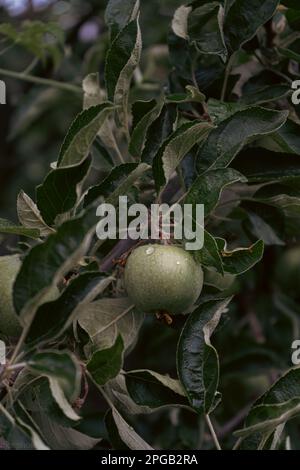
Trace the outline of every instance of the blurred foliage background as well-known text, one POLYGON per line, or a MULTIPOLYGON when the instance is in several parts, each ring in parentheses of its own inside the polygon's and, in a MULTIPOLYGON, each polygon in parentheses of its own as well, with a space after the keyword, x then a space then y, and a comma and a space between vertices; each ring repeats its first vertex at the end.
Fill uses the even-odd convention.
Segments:
MULTIPOLYGON (((7 87, 7 106, 0 106, 0 210, 2 217, 16 220, 15 201, 20 188, 32 196, 35 186, 40 183, 48 171, 50 163, 56 160, 60 146, 68 128, 74 117, 82 108, 81 96, 28 82, 4 77, 7 87)), ((108 44, 108 32, 104 20, 106 0, 78 0, 70 1, 32 0, 0 1, 0 23, 10 23, 18 29, 25 20, 58 23, 64 32, 64 54, 58 55, 55 60, 36 61, 31 53, 21 45, 8 46, 3 37, 0 52, 0 68, 21 72, 30 66, 32 73, 40 77, 51 78, 64 82, 71 82, 81 86, 81 81, 88 73, 98 71, 103 80, 104 62, 108 44)), ((165 44, 174 10, 181 4, 180 0, 151 1, 141 0, 141 26, 143 31, 144 57, 156 50, 155 56, 160 56, 158 47, 162 47, 162 57, 165 58, 165 44)), ((165 80, 169 64, 163 59, 154 70, 148 65, 148 79, 155 73, 155 79, 165 80)))

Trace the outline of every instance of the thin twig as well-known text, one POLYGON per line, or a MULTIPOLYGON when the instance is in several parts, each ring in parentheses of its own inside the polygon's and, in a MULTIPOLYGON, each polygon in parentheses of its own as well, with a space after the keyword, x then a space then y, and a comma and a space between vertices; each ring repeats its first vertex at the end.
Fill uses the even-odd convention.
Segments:
POLYGON ((237 450, 239 447, 243 440, 244 439, 240 437, 236 442, 233 448, 233 450, 237 450))
POLYGON ((13 71, 0 68, 0 75, 3 75, 9 77, 42 85, 57 88, 66 91, 72 92, 77 94, 82 93, 82 89, 78 86, 50 79, 42 78, 43 77, 38 77, 21 72, 21 73, 13 71))
POLYGON ((16 346, 13 353, 11 358, 9 362, 8 368, 10 368, 13 366, 26 338, 26 337, 31 325, 31 323, 28 323, 24 328, 16 346))
POLYGON ((234 52, 229 59, 229 60, 226 67, 224 80, 223 84, 222 89, 220 100, 223 101, 225 100, 226 93, 229 79, 230 74, 232 70, 232 67, 235 56, 234 52))
POLYGON ((25 69, 22 73, 25 75, 29 75, 30 73, 38 63, 39 62, 39 58, 35 57, 25 69))
POLYGON ((101 264, 100 267, 100 271, 104 272, 108 271, 112 268, 114 267, 114 260, 119 258, 126 252, 131 248, 135 246, 139 241, 140 240, 125 239, 127 240, 120 240, 112 250, 107 257, 103 259, 101 264))
POLYGON ((218 450, 222 450, 215 431, 209 416, 210 415, 206 414, 205 417, 206 422, 208 426, 213 440, 215 444, 216 449, 218 450))
POLYGON ((126 162, 121 152, 118 144, 114 134, 113 133, 111 129, 111 137, 114 147, 114 149, 118 158, 119 162, 118 160, 117 164, 121 164, 126 163, 126 162))
POLYGON ((103 387, 98 384, 94 379, 90 373, 86 370, 86 374, 89 379, 93 382, 96 387, 100 391, 102 395, 105 399, 108 404, 111 408, 111 409, 115 409, 115 407, 111 400, 106 393, 103 388, 103 387))
POLYGON ((25 362, 21 362, 23 363, 17 363, 13 365, 8 366, 6 369, 6 370, 10 371, 22 369, 27 366, 27 363, 25 362))
POLYGON ((7 419, 7 420, 13 424, 11 415, 8 413, 4 406, 0 403, 0 412, 2 412, 7 419))

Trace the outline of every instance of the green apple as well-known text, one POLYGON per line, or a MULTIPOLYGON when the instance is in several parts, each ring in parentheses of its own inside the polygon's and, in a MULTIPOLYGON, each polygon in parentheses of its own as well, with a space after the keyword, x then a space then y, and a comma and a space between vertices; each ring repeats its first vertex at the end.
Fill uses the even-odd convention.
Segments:
POLYGON ((172 314, 179 314, 188 311, 194 304, 200 295, 203 285, 203 272, 201 267, 195 261, 191 254, 183 249, 172 245, 149 244, 135 249, 129 257, 126 264, 124 277, 125 287, 130 298, 135 305, 141 310, 147 313, 154 313, 162 311, 172 314))

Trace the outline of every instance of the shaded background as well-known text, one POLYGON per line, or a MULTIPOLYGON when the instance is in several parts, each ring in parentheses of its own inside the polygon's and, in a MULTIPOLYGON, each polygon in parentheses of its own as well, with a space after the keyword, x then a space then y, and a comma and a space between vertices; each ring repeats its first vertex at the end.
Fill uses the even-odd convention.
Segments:
MULTIPOLYGON (((40 183, 48 171, 50 163, 56 161, 61 143, 68 128, 74 117, 83 108, 80 95, 38 85, 24 81, 8 78, 0 75, 0 79, 5 80, 7 87, 7 106, 0 106, 0 217, 16 220, 15 203, 18 192, 22 188, 32 197, 36 185, 40 183)), ((104 62, 108 41, 108 35, 104 20, 104 12, 107 0, 83 0, 63 1, 41 0, 0 0, 0 23, 8 22, 18 27, 25 20, 57 21, 65 33, 65 55, 56 67, 50 60, 43 64, 40 60, 33 68, 31 73, 40 77, 51 78, 65 82, 72 82, 81 85, 81 81, 88 73, 98 71, 103 79, 104 62)), ((149 49, 166 42, 172 16, 176 7, 181 4, 180 0, 151 1, 141 0, 141 15, 144 49, 143 56, 147 56, 149 49)), ((4 51, 6 44, 3 39, 0 43, 0 68, 21 72, 31 63, 33 56, 22 47, 15 46, 4 51)), ((164 63, 160 71, 162 80, 165 79, 167 71, 164 63)), ((156 70, 155 79, 160 78, 156 70)))

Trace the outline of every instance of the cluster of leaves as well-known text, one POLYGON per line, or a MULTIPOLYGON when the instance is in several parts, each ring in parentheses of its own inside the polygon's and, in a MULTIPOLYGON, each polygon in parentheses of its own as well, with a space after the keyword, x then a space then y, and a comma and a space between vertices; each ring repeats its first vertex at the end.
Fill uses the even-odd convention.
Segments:
POLYGON ((22 26, 22 30, 18 31, 11 23, 2 23, 0 26, 0 32, 8 41, 14 45, 17 44, 26 49, 40 60, 45 61, 49 55, 56 65, 59 63, 62 57, 62 49, 64 42, 64 34, 60 27, 55 23, 45 23, 38 21, 25 21, 22 26))
MULTIPOLYGON (((238 424, 245 418, 244 427, 236 433, 239 447, 246 449, 273 449, 290 443, 297 431, 297 424, 287 428, 287 423, 299 413, 299 369, 289 369, 289 348, 299 322, 296 302, 275 290, 265 291, 266 279, 274 274, 265 260, 284 244, 297 241, 299 229, 300 187, 300 133, 299 108, 291 102, 292 82, 299 74, 298 28, 299 8, 294 1, 263 0, 193 1, 176 9, 168 39, 170 68, 167 82, 162 85, 144 77, 139 0, 109 0, 105 15, 110 37, 104 74, 91 73, 83 81, 83 110, 74 120, 66 136, 57 159, 42 183, 37 187, 35 202, 22 190, 17 199, 18 224, 1 219, 0 232, 29 237, 18 246, 24 260, 14 286, 13 301, 24 331, 18 340, 10 339, 11 353, 7 366, 1 369, 0 434, 11 448, 108 448, 151 449, 150 445, 187 448, 213 448, 213 443, 201 425, 213 412, 216 419, 228 420, 231 414, 240 412, 228 397, 237 385, 250 389, 249 370, 256 379, 259 367, 267 371, 262 397, 254 390, 254 405, 242 411, 238 424), (117 205, 119 195, 127 195, 132 201, 150 204, 157 198, 170 203, 177 200, 194 205, 200 203, 205 205, 205 233, 203 249, 193 254, 205 270, 205 287, 196 307, 189 315, 176 317, 171 328, 157 323, 154 318, 144 318, 126 296, 122 282, 122 271, 112 262, 128 250, 128 241, 100 242, 95 237, 96 207, 102 200, 117 205), (175 422, 173 435, 155 437, 156 415, 175 422), (164 342, 168 343, 167 354, 174 351, 169 372, 178 376, 173 378, 163 369, 164 342), (50 302, 46 299, 54 286, 59 286, 61 296, 50 302), (160 372, 151 369, 154 361, 144 355, 156 351, 160 372), (235 283, 228 288, 223 282, 229 276, 235 283), (143 355, 138 352, 145 340, 148 346, 143 355), (283 370, 284 375, 269 387, 283 370), (147 420, 139 421, 139 415, 146 415, 147 420), (215 332, 215 347, 210 341, 215 332)), ((45 50, 32 49, 37 34, 57 33, 53 25, 34 24, 18 33, 6 25, 0 31, 22 43, 42 60, 45 50)), ((221 445, 228 449, 235 443, 232 426, 216 431, 224 441, 221 445)))

